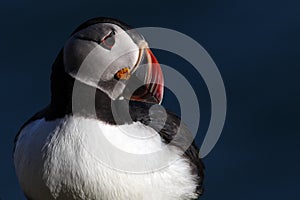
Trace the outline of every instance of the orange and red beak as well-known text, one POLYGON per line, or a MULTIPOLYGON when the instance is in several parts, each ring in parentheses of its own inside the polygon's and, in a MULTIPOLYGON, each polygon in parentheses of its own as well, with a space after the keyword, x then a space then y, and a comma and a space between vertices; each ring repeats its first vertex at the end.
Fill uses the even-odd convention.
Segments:
POLYGON ((164 80, 162 71, 160 65, 150 49, 149 48, 145 48, 141 59, 137 68, 130 77, 124 93, 130 94, 129 95, 130 100, 146 102, 160 104, 162 100, 163 96, 164 88, 164 80))

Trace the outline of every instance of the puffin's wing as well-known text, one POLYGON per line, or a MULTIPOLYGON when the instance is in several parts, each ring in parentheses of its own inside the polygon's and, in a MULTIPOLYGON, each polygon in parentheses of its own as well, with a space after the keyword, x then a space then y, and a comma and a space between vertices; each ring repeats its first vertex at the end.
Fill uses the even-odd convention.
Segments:
POLYGON ((36 120, 44 118, 47 114, 48 112, 49 114, 49 106, 47 106, 47 107, 33 115, 32 117, 23 124, 17 133, 14 139, 13 154, 14 154, 17 142, 19 138, 19 136, 21 132, 27 125, 36 120))
MULTIPOLYGON (((154 109, 149 111, 151 104, 144 103, 142 104, 138 102, 132 102, 130 105, 130 112, 131 116, 134 121, 139 121, 144 124, 151 127, 159 133, 165 143, 176 146, 184 151, 184 155, 187 159, 191 167, 191 173, 198 176, 198 186, 196 191, 200 196, 203 192, 204 166, 204 165, 199 156, 199 148, 195 144, 192 133, 188 129, 186 125, 181 121, 179 117, 172 113, 167 111, 165 113, 164 109, 154 109)), ((160 106, 159 104, 155 106, 160 106)))

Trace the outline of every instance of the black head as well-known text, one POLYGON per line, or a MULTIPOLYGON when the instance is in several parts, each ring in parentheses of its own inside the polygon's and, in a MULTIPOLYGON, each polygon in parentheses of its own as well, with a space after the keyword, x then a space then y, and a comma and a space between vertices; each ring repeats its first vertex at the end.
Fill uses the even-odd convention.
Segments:
POLYGON ((148 47, 144 38, 136 31, 126 24, 117 20, 109 18, 94 18, 80 25, 71 35, 57 57, 53 65, 51 79, 51 90, 52 94, 51 105, 57 108, 62 112, 61 110, 71 110, 72 100, 72 93, 75 80, 85 87, 97 90, 96 101, 103 103, 107 101, 113 101, 123 96, 126 98, 137 101, 142 101, 156 103, 160 103, 163 95, 163 79, 160 67, 156 59, 148 47), (137 88, 133 87, 136 83, 144 86, 137 88), (132 87, 134 90, 129 89, 132 87))

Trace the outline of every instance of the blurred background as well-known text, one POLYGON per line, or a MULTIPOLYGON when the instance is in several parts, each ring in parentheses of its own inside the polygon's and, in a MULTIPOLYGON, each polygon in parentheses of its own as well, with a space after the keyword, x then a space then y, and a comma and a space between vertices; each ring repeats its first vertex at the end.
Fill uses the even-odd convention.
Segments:
MULTIPOLYGON (((214 0, 198 1, 157 1, 153 0, 143 1, 68 1, 38 1, 30 0, 14 1, 2 0, 0 4, 0 40, 1 44, 0 53, 1 62, 0 81, 1 100, 0 159, 0 200, 15 200, 24 199, 15 174, 12 159, 13 140, 20 126, 33 114, 49 103, 49 93, 51 66, 58 52, 70 34, 79 24, 92 17, 103 16, 117 18, 135 27, 146 27, 150 26, 170 28, 188 35, 201 44, 208 52, 216 63, 223 78, 226 89, 228 110, 226 121, 221 137, 214 149, 204 160, 206 165, 205 194, 201 199, 206 200, 228 199, 235 200, 274 199, 300 200, 299 186, 300 170, 300 132, 298 127, 300 118, 300 92, 299 88, 300 56, 300 1, 256 0, 248 1, 232 0, 218 1, 214 0)), ((200 145, 208 126, 210 114, 210 101, 206 86, 200 75, 195 74, 191 66, 177 56, 163 51, 155 51, 159 62, 176 67, 190 82, 198 95, 201 112, 201 120, 196 143, 200 145)), ((181 113, 171 91, 166 91, 164 105, 175 112, 181 113)))

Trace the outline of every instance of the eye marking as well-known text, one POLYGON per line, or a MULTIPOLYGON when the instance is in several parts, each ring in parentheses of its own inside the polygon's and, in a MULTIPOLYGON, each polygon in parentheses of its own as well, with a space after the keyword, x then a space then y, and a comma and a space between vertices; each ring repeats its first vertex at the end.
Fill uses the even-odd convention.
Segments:
POLYGON ((123 68, 116 73, 114 77, 115 79, 120 80, 128 80, 130 77, 130 69, 128 67, 124 67, 126 68, 123 68))
POLYGON ((104 37, 99 43, 99 45, 108 50, 111 50, 115 43, 115 32, 113 29, 109 34, 104 37))

